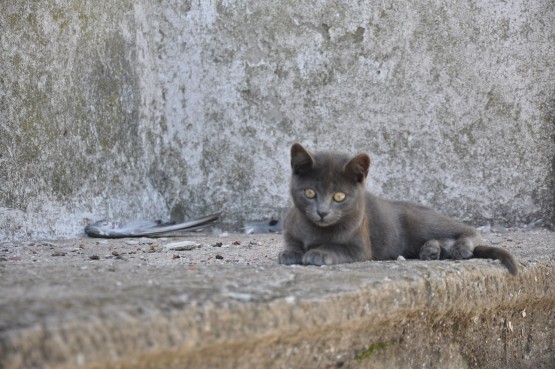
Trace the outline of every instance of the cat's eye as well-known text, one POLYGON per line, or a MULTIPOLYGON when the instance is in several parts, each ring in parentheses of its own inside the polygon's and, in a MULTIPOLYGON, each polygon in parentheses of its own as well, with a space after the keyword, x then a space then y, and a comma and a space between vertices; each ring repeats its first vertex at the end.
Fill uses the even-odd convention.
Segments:
POLYGON ((342 192, 336 192, 333 196, 334 201, 339 202, 341 202, 345 200, 346 196, 346 194, 342 192))
POLYGON ((304 190, 304 193, 307 198, 312 199, 316 197, 316 192, 312 189, 308 188, 304 190))

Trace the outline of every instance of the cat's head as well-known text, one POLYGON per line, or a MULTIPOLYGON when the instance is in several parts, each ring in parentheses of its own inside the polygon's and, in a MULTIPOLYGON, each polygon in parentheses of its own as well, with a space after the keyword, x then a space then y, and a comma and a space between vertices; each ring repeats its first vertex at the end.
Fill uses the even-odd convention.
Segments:
POLYGON ((367 177, 371 159, 365 154, 360 154, 353 157, 348 155, 334 152, 310 152, 296 142, 291 148, 291 158, 292 174, 290 191, 295 206, 312 222, 321 227, 331 226, 347 222, 354 217, 359 217, 364 205, 364 196, 367 177))

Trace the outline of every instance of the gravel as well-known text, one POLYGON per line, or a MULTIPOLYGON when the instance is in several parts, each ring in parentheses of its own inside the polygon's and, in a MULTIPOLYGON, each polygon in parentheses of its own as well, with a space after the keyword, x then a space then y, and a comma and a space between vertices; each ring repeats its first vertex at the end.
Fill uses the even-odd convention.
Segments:
MULTIPOLYGON (((0 262, 37 263, 56 263, 80 260, 84 263, 104 261, 153 263, 159 265, 173 264, 204 265, 268 265, 277 263, 277 255, 283 247, 283 238, 281 234, 232 234, 224 233, 221 237, 197 232, 178 237, 121 239, 100 239, 83 237, 78 239, 23 242, 8 242, 0 243, 0 262)), ((537 228, 532 230, 510 229, 502 233, 483 232, 483 244, 507 248, 521 261, 536 260, 555 260, 555 245, 553 245, 553 231, 537 228), (525 246, 531 242, 535 244, 535 254, 531 255, 525 246)))

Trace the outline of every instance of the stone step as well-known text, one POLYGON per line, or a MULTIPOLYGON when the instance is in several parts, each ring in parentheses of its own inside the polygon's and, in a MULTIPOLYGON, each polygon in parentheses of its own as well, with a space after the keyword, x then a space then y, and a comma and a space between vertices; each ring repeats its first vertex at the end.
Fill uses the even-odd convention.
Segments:
POLYGON ((4 243, 0 248, 0 369, 40 368, 351 368, 554 368, 555 362, 555 232, 539 231, 486 236, 486 242, 509 249, 519 259, 521 270, 514 278, 497 261, 481 260, 424 262, 412 261, 367 262, 325 267, 281 266, 274 261, 282 243, 281 235, 231 235, 226 238, 197 235, 174 239, 100 241, 90 239, 27 243, 4 243), (195 242, 197 249, 179 251, 166 250, 165 244, 183 240, 195 242))

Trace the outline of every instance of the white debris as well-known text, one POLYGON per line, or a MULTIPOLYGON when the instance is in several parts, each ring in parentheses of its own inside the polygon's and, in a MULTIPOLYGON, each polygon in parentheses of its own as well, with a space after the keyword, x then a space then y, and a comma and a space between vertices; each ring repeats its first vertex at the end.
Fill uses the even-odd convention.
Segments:
POLYGON ((252 300, 253 300, 254 296, 248 293, 240 293, 228 292, 230 293, 225 293, 224 295, 235 300, 243 302, 248 302, 252 300))
POLYGON ((296 297, 294 296, 289 296, 285 298, 285 301, 289 304, 294 304, 296 301, 296 297))
POLYGON ((191 241, 181 241, 179 242, 175 242, 167 244, 163 247, 168 251, 179 251, 192 250, 197 248, 200 246, 198 243, 191 241))

